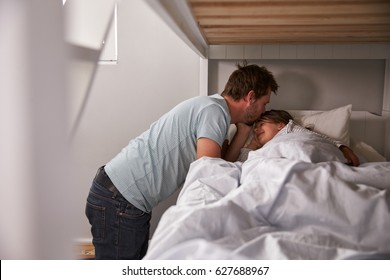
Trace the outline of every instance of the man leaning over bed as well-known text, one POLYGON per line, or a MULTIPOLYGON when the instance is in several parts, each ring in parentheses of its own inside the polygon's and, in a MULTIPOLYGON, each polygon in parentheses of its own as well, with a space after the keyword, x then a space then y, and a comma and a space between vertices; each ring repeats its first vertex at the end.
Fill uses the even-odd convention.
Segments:
POLYGON ((148 245, 150 221, 153 207, 176 191, 181 186, 185 179, 191 163, 202 156, 221 157, 223 142, 227 135, 229 125, 241 122, 252 123, 265 111, 265 105, 269 103, 272 92, 276 93, 278 85, 274 78, 272 73, 265 68, 254 65, 238 65, 238 69, 231 74, 221 95, 217 94, 210 96, 195 97, 179 104, 151 125, 149 129, 131 141, 110 161, 106 165, 99 168, 91 186, 86 205, 86 212, 91 228, 96 259, 141 259, 145 255, 148 245))

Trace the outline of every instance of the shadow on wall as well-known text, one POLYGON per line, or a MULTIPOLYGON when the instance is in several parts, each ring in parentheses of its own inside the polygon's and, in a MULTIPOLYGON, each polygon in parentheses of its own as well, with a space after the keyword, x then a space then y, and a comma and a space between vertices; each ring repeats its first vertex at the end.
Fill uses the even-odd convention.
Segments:
POLYGON ((279 85, 279 89, 276 95, 273 95, 270 103, 267 107, 267 109, 299 110, 303 110, 307 108, 312 108, 316 107, 316 99, 318 102, 319 90, 311 78, 306 75, 298 74, 300 73, 289 71, 274 75, 279 85))
MULTIPOLYGON (((280 66, 277 62, 270 65, 266 64, 265 66, 272 71, 279 85, 279 89, 277 95, 272 95, 271 101, 267 108, 268 109, 276 109, 305 110, 308 108, 319 107, 314 103, 319 102, 320 90, 313 80, 313 78, 306 74, 303 74, 293 70, 285 70, 286 66, 280 66)), ((220 62, 213 62, 209 64, 209 81, 208 94, 221 93, 222 92, 230 74, 236 69, 235 62, 229 61, 222 61, 220 62)), ((264 65, 264 63, 256 63, 259 65, 264 65)))
MULTIPOLYGON (((298 110, 327 110, 348 104, 352 104, 354 110, 363 110, 376 113, 381 115, 383 104, 384 80, 385 65, 383 60, 366 59, 356 60, 257 60, 247 61, 250 64, 254 63, 260 66, 264 65, 273 73, 280 87, 278 95, 272 97, 268 108, 272 108, 298 110), (369 92, 370 98, 366 98, 369 92)), ((236 68, 235 64, 240 61, 226 60, 209 60, 209 94, 222 91, 229 76, 236 68)))

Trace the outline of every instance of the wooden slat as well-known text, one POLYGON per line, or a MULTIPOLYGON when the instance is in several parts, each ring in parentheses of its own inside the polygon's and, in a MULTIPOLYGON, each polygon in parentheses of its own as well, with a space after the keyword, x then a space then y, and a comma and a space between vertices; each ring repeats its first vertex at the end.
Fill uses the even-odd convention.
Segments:
MULTIPOLYGON (((295 31, 304 32, 308 32, 313 31, 313 27, 305 25, 290 25, 276 26, 268 25, 260 26, 262 25, 250 26, 214 26, 209 28, 205 28, 206 33, 210 35, 214 35, 220 33, 254 33, 252 34, 266 32, 275 33, 279 31, 282 32, 291 32, 295 31)), ((349 25, 333 25, 331 26, 317 26, 315 31, 320 32, 333 31, 335 32, 342 31, 359 32, 357 31, 366 32, 372 32, 376 31, 385 32, 390 32, 390 25, 379 25, 375 26, 369 25, 357 25, 353 26, 349 25)))
POLYGON ((270 27, 266 26, 253 30, 235 29, 226 31, 222 31, 219 29, 215 29, 205 32, 205 35, 215 40, 226 37, 233 38, 241 38, 250 37, 258 39, 260 38, 264 39, 274 37, 282 38, 287 37, 291 38, 298 37, 304 37, 311 38, 315 37, 334 38, 344 39, 345 37, 356 38, 365 37, 365 40, 373 40, 369 38, 382 37, 390 37, 390 31, 378 31, 372 28, 358 27, 352 29, 341 27, 338 29, 327 29, 323 28, 313 31, 306 28, 288 28, 270 27), (278 33, 274 31, 278 29, 278 33))
POLYGON ((272 43, 291 43, 295 44, 304 43, 365 43, 390 42, 390 33, 379 33, 373 32, 369 33, 357 32, 353 33, 349 32, 341 32, 337 34, 331 33, 308 32, 306 33, 293 32, 288 33, 284 32, 278 33, 268 33, 244 35, 240 34, 222 34, 222 36, 209 36, 209 45, 230 44, 243 44, 272 43))
POLYGON ((378 4, 368 3, 361 4, 357 3, 345 4, 336 4, 328 3, 320 5, 309 5, 301 4, 292 6, 287 4, 283 5, 278 5, 272 4, 264 5, 257 3, 247 3, 247 5, 232 6, 228 5, 219 6, 214 4, 213 6, 194 6, 192 9, 195 16, 199 18, 214 16, 265 16, 269 17, 274 15, 277 16, 284 15, 289 16, 293 15, 300 16, 305 16, 310 15, 315 16, 320 15, 324 16, 351 15, 390 15, 390 2, 388 3, 382 3, 378 4))
POLYGON ((201 18, 199 21, 199 25, 203 28, 214 26, 220 26, 225 25, 235 27, 233 26, 273 25, 305 25, 309 26, 324 25, 385 25, 390 23, 390 16, 367 16, 363 17, 359 16, 338 16, 330 17, 318 15, 316 16, 280 16, 258 17, 215 17, 201 18))
POLYGON ((299 41, 305 42, 389 42, 390 20, 390 0, 384 0, 292 0, 247 0, 243 1, 233 0, 188 0, 189 4, 203 34, 209 44, 246 44, 262 42, 290 42, 299 43, 299 41))
MULTIPOLYGON (((373 32, 367 32, 357 31, 353 32, 349 31, 345 31, 333 32, 335 31, 327 32, 320 32, 310 31, 306 32, 294 31, 285 31, 276 33, 274 32, 267 32, 251 33, 251 39, 261 40, 270 39, 279 39, 288 38, 291 40, 297 41, 297 38, 306 38, 306 40, 311 40, 321 38, 333 38, 338 41, 345 41, 347 37, 349 40, 354 38, 359 40, 361 36, 365 37, 364 41, 369 41, 373 38, 384 37, 390 38, 390 32, 383 33, 373 32)), ((241 39, 250 36, 243 36, 239 33, 228 32, 230 33, 224 33, 212 34, 213 40, 220 40, 228 37, 232 39, 232 41, 241 39)))
POLYGON ((263 41, 278 43, 282 42, 297 43, 301 42, 308 43, 306 42, 315 43, 321 42, 334 43, 338 42, 351 43, 353 42, 358 43, 364 43, 368 42, 377 43, 386 43, 390 42, 390 36, 387 34, 375 32, 368 34, 360 32, 357 33, 345 32, 337 34, 329 33, 323 34, 313 31, 313 32, 304 34, 292 33, 278 32, 277 35, 264 33, 260 35, 254 34, 238 34, 226 33, 221 36, 216 36, 208 35, 208 44, 212 45, 223 44, 239 44, 265 42, 263 41))
POLYGON ((264 38, 248 38, 250 37, 240 38, 236 39, 231 37, 225 37, 225 38, 217 40, 212 39, 209 43, 211 45, 244 45, 267 44, 331 44, 329 43, 336 44, 367 43, 390 42, 390 37, 373 37, 367 38, 363 40, 360 38, 347 37, 343 38, 335 38, 333 37, 330 39, 326 37, 313 38, 303 37, 297 37, 289 38, 291 37, 275 38, 270 37, 264 38))

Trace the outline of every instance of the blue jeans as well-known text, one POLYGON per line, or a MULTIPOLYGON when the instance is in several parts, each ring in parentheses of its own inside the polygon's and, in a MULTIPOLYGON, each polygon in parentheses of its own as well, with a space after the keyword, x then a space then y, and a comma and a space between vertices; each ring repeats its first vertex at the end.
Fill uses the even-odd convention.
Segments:
POLYGON ((91 230, 93 238, 93 243, 95 247, 95 255, 96 259, 142 259, 146 253, 148 247, 149 233, 151 214, 142 211, 132 205, 119 193, 111 191, 97 182, 96 177, 93 181, 87 200, 86 207, 86 215, 91 225, 91 230))

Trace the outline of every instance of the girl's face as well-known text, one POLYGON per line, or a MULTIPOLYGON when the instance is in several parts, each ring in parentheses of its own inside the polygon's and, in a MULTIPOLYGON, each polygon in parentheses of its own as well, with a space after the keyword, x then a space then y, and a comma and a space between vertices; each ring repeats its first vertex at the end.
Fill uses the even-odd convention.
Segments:
POLYGON ((286 124, 280 123, 276 123, 268 121, 264 121, 258 122, 255 126, 254 132, 258 143, 262 146, 272 139, 285 125, 286 124))

